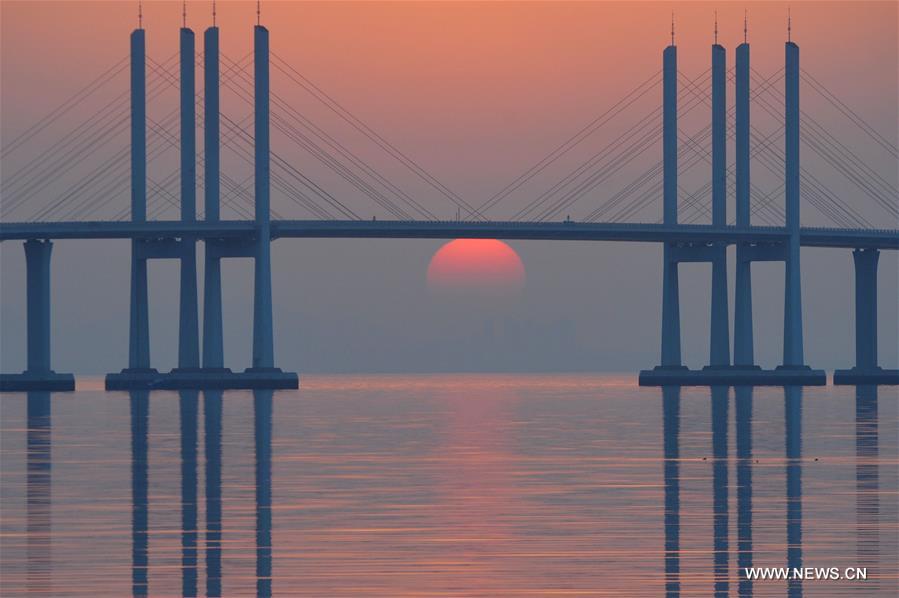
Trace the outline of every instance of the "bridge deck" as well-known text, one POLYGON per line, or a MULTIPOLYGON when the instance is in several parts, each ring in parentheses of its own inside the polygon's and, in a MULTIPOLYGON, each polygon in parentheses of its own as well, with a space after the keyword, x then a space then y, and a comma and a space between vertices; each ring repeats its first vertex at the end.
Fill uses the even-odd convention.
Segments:
MULTIPOLYGON (((760 227, 738 228, 734 226, 556 222, 438 221, 337 220, 331 221, 296 220, 272 220, 271 238, 417 238, 421 239, 496 238, 504 239, 706 243, 717 242, 735 243, 740 242, 783 242, 789 235, 784 227, 760 227)), ((14 222, 0 223, 0 241, 35 239, 152 239, 185 237, 204 238, 252 238, 256 229, 254 220, 237 220, 187 223, 171 220, 140 223, 125 221, 63 222, 14 222)), ((804 227, 799 234, 802 246, 825 247, 899 249, 899 230, 871 230, 804 227)))

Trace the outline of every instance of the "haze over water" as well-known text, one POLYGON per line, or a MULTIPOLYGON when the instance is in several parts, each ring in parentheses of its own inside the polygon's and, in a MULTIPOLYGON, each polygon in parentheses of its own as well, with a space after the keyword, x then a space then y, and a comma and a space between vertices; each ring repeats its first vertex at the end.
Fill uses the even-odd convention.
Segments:
POLYGON ((303 376, 300 391, 269 393, 117 393, 83 389, 73 394, 5 394, 0 402, 2 420, 0 593, 4 595, 100 596, 196 594, 342 596, 541 596, 660 595, 664 593, 774 596, 787 594, 786 581, 744 581, 742 565, 781 567, 789 563, 813 567, 868 567, 868 581, 806 581, 791 591, 811 596, 895 596, 897 588, 897 475, 899 455, 896 390, 844 387, 738 390, 684 389, 680 391, 637 388, 633 376, 531 375, 303 376))

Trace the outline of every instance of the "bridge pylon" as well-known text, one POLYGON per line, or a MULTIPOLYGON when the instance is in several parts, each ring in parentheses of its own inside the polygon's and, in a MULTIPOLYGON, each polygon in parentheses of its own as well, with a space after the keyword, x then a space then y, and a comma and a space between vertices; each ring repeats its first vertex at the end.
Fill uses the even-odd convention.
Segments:
MULTIPOLYGON (((220 109, 219 28, 213 25, 204 31, 204 150, 205 154, 204 193, 205 221, 216 222, 220 220, 220 109)), ((221 281, 221 259, 210 249, 210 245, 207 241, 204 256, 204 303, 202 357, 202 368, 209 370, 224 370, 222 298, 221 281)))
MULTIPOLYGON (((181 219, 184 223, 196 223, 196 164, 197 160, 196 141, 195 36, 191 29, 184 27, 180 30, 181 77, 180 82, 181 146, 181 219)), ((179 335, 177 372, 196 372, 200 366, 200 352, 198 322, 197 266, 196 259, 196 239, 191 236, 181 237, 179 335)))
MULTIPOLYGON (((271 242, 270 200, 269 84, 269 42, 267 29, 257 24, 254 29, 255 71, 255 233, 252 241, 205 238, 203 358, 201 363, 200 352, 196 255, 196 237, 188 232, 177 237, 132 240, 131 315, 128 368, 106 377, 106 389, 218 389, 235 388, 258 389, 298 388, 298 376, 274 367, 270 248, 271 242), (225 257, 253 258, 255 265, 253 363, 245 372, 233 372, 223 365, 222 305, 220 260, 225 257), (177 367, 167 374, 151 368, 149 334, 147 259, 179 259, 180 264, 179 339, 177 367)), ((181 189, 181 222, 186 225, 196 223, 196 203, 195 38, 192 29, 185 27, 180 29, 181 189)), ((217 26, 205 31, 205 149, 206 153, 205 194, 206 221, 217 222, 220 216, 219 40, 217 26)), ((144 29, 132 32, 131 46, 132 194, 132 222, 146 222, 146 54, 144 29)))
MULTIPOLYGON (((677 48, 673 43, 663 51, 663 220, 666 225, 677 225, 677 178, 677 48)), ((676 257, 676 244, 665 242, 663 250, 663 280, 661 350, 661 365, 658 369, 673 370, 685 370, 681 358, 681 350, 678 261, 676 257)))
MULTIPOLYGON (((140 28, 131 33, 130 75, 131 80, 131 222, 145 222, 147 214, 147 175, 146 130, 147 126, 146 105, 146 31, 140 28)), ((143 240, 133 239, 132 245, 130 303, 129 350, 128 371, 155 373, 150 367, 150 355, 147 262, 141 251, 143 240)))
MULTIPOLYGON (((745 42, 736 48, 735 81, 735 173, 736 193, 735 202, 737 227, 743 229, 751 227, 750 192, 750 103, 749 99, 750 77, 750 46, 745 42)), ((735 276, 734 335, 733 364, 739 367, 754 367, 754 343, 752 313, 751 253, 751 244, 744 242, 736 244, 735 276)))
MULTIPOLYGON (((827 382, 823 370, 813 370, 804 364, 803 352, 800 263, 799 176, 799 47, 790 41, 786 45, 785 61, 786 229, 786 240, 770 243, 737 242, 734 323, 734 365, 731 365, 727 289, 727 243, 665 242, 664 253, 661 366, 639 372, 640 385, 822 385, 827 382), (785 262, 784 361, 774 370, 763 370, 754 364, 752 326, 751 285, 751 261, 776 260, 785 262), (712 267, 709 364, 701 370, 690 370, 681 363, 677 266, 681 262, 710 262, 712 267)), ((726 228, 726 143, 727 136, 726 83, 726 49, 715 42, 712 49, 712 226, 726 228)), ((663 222, 673 227, 677 224, 677 71, 676 46, 670 45, 663 51, 663 222)), ((738 46, 736 76, 737 228, 750 228, 749 132, 749 45, 745 43, 738 46)))

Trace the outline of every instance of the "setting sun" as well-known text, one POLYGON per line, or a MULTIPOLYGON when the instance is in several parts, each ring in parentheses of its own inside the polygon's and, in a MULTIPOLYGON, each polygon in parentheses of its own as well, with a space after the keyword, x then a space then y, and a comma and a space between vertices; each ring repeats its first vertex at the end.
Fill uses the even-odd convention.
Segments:
POLYGON ((427 272, 427 282, 430 290, 495 295, 517 292, 524 286, 525 272, 523 264, 517 253, 507 244, 501 241, 492 239, 456 239, 442 246, 432 257, 427 272))

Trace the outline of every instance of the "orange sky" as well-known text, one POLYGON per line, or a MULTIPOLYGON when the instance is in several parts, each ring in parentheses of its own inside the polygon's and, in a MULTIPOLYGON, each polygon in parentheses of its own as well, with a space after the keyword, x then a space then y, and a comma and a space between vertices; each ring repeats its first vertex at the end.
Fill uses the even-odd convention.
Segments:
MULTIPOLYGON (((262 2, 263 22, 271 31, 273 49, 371 125, 465 195, 491 194, 660 67, 660 51, 667 42, 671 9, 675 10, 681 71, 695 75, 707 69, 714 10, 718 10, 721 43, 732 49, 741 41, 743 10, 748 6, 754 67, 765 73, 781 66, 787 3, 711 3, 599 2, 595 3, 369 2, 267 2, 262 2), (482 167, 484 153, 492 157, 489 172, 482 167)), ((136 24, 136 2, 2 2, 3 133, 14 135, 127 52, 128 33, 136 24)), ((896 3, 792 2, 794 38, 802 47, 803 66, 849 104, 896 137, 896 3)), ((176 51, 181 2, 152 1, 143 3, 150 55, 161 61, 176 51)), ((249 53, 255 2, 218 2, 224 52, 234 58, 249 53)), ((211 2, 188 2, 188 24, 199 31, 211 22, 211 2)))

